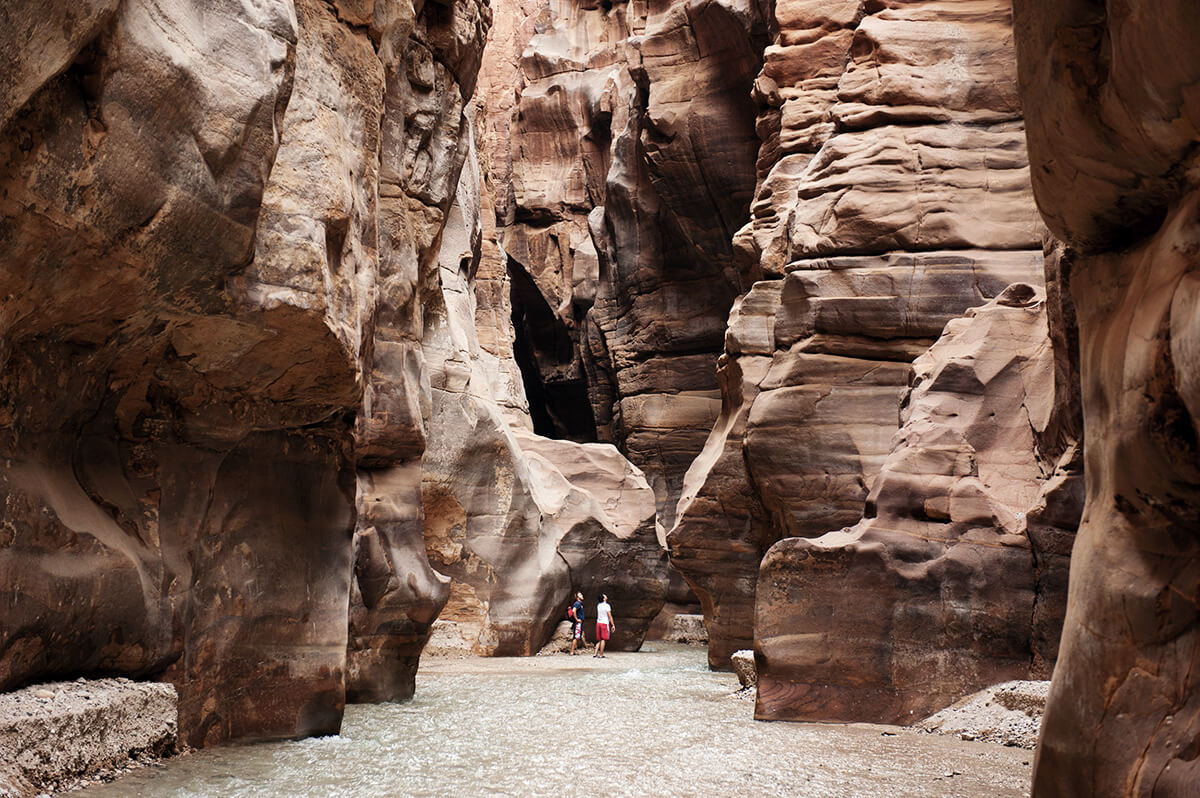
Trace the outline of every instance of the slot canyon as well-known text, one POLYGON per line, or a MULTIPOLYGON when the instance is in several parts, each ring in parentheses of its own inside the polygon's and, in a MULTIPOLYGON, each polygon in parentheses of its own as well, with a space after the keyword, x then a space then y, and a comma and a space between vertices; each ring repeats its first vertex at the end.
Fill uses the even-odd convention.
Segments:
MULTIPOLYGON (((346 746, 370 737, 363 761, 412 760, 394 784, 310 781, 308 795, 757 793, 787 795, 1200 796, 1200 7, 1189 0, 9 0, 0 11, 0 795, 22 798, 111 778, 73 754, 108 716, 33 731, 35 715, 77 691, 127 690, 123 722, 168 713, 154 743, 109 745, 164 761, 172 790, 230 767, 209 753, 268 751, 309 780, 346 746), (621 769, 580 789, 545 780, 575 727, 530 726, 526 761, 488 753, 513 717, 563 714, 584 693, 546 686, 549 671, 590 691, 625 693, 606 708, 621 769), (1049 683, 1035 751, 903 732, 980 692, 1007 683, 1049 683), (612 601, 610 662, 538 657, 572 642, 566 610, 584 595, 584 654, 594 649, 597 602, 612 601), (500 782, 455 781, 460 733, 484 770, 504 767, 500 782), (670 640, 688 617, 702 618, 703 648, 670 640), (755 684, 726 701, 743 653, 755 684), (859 781, 803 770, 821 756, 859 781), (662 743, 693 736, 712 761, 662 743), (738 735, 711 742, 684 718, 738 735), (899 786, 905 758, 926 786, 899 786)), ((195 795, 301 794, 252 780, 195 795)))

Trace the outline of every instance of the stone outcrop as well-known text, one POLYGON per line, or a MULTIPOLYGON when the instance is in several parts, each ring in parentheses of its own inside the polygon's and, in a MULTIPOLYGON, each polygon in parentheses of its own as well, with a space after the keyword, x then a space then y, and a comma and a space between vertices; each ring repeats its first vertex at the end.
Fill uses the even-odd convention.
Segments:
POLYGON ((1200 135, 1200 112, 1194 99, 1200 76, 1194 45, 1200 36, 1200 12, 1192 3, 1110 5, 1015 2, 1022 103, 1030 120, 1029 143, 1037 202, 1051 230, 1067 245, 1062 273, 1077 310, 1086 441, 1087 501, 1072 560, 1069 599, 1059 662, 1051 687, 1034 774, 1034 795, 1185 795, 1194 791, 1200 772, 1195 743, 1200 733, 1200 688, 1196 664, 1200 627, 1196 601, 1200 585, 1200 386, 1200 201, 1195 154, 1200 135))
MULTIPOLYGON (((825 535, 879 511, 879 502, 904 505, 923 495, 903 480, 884 478, 913 373, 912 365, 968 309, 995 299, 1012 283, 1043 284, 1042 231, 1031 196, 1007 4, 995 2, 817 3, 795 1, 774 6, 775 35, 754 85, 761 145, 750 221, 734 236, 738 272, 761 280, 733 306, 719 369, 723 409, 704 450, 688 471, 668 543, 675 563, 701 598, 710 632, 709 665, 726 668, 730 653, 754 644, 763 657, 759 711, 762 717, 843 717, 847 708, 833 693, 800 696, 798 686, 824 635, 839 637, 843 621, 790 604, 815 589, 817 605, 838 606, 867 587, 842 590, 831 572, 826 583, 807 552, 825 535), (811 645, 792 635, 797 623, 813 634, 811 645), (760 577, 759 565, 773 543, 776 553, 760 577), (767 583, 775 598, 763 600, 756 587, 767 583)), ((978 518, 990 534, 1019 536, 1026 593, 1008 593, 1007 618, 1021 628, 1009 635, 1012 679, 1047 669, 1062 607, 1039 592, 1065 571, 1062 558, 1043 568, 1045 546, 1060 554, 1073 529, 1069 509, 1045 524, 1045 541, 1035 544, 1025 526, 978 518), (1032 625, 1020 616, 1036 606, 1043 616, 1032 625)), ((980 448, 979 459, 994 457, 997 471, 1015 457, 1024 462, 1018 512, 1030 512, 1065 443, 1038 461, 1025 440, 1008 439, 984 415, 976 434, 1000 440, 980 448)), ((907 676, 863 664, 856 642, 877 651, 871 632, 844 643, 843 669, 835 683, 860 683, 905 696, 907 676)), ((922 686, 950 700, 980 686, 966 666, 960 683, 951 656, 922 686)), ((915 616, 895 622, 921 657, 933 657, 946 644, 933 631, 924 641, 915 616)), ((885 560, 929 519, 904 512, 892 523, 898 536, 879 541, 885 560)), ((1018 362, 1049 342, 1044 320, 1038 337, 1027 337, 1009 356, 1018 362)), ((896 585, 897 597, 910 587, 913 607, 942 599, 919 588, 896 585)), ((896 718, 900 708, 877 703, 875 719, 896 718)), ((1054 357, 1038 356, 1044 378, 1052 381, 1054 357)), ((938 434, 954 435, 951 421, 938 434)))
POLYGON ((855 526, 818 536, 785 539, 772 548, 762 563, 755 631, 760 664, 758 718, 909 723, 993 683, 1032 676, 1035 663, 1053 662, 1053 652, 1035 651, 1040 640, 1055 639, 1060 617, 1042 619, 1055 626, 1037 635, 1032 622, 1041 576, 1026 518, 1056 474, 1044 437, 1054 426, 1058 404, 1043 295, 1031 285, 1016 282, 991 302, 948 324, 940 341, 914 361, 912 383, 901 411, 901 426, 872 486, 864 519, 855 526))
POLYGON ((0 796, 7 798, 30 798, 52 791, 65 791, 92 780, 112 777, 126 768, 176 753, 177 736, 177 694, 170 684, 132 682, 127 679, 80 680, 32 686, 0 696, 0 796))
POLYGON ((344 702, 348 644, 347 609, 353 589, 358 607, 349 648, 377 647, 386 663, 363 662, 364 678, 398 685, 446 591, 424 564, 419 528, 420 457, 424 446, 420 383, 421 306, 412 299, 432 263, 466 152, 465 99, 471 94, 489 14, 473 0, 449 4, 270 2, 227 8, 225 4, 136 0, 131 2, 5 6, 0 59, 6 66, 0 126, 0 283, 4 300, 0 424, 5 512, 0 558, 5 614, 0 631, 0 686, 93 671, 162 676, 179 688, 181 737, 191 744, 337 731, 344 702), (356 503, 369 507, 356 533, 356 503))

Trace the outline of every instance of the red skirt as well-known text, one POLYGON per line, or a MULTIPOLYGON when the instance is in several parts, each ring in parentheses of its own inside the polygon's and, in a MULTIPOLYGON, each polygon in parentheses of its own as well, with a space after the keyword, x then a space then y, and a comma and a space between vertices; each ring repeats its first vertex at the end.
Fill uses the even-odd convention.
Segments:
POLYGON ((602 623, 596 623, 596 640, 609 640, 610 636, 609 625, 602 623))

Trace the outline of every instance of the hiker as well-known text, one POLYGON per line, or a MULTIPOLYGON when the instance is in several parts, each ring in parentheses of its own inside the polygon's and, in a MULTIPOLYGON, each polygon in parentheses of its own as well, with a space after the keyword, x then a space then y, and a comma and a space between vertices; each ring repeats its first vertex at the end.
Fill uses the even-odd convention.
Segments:
POLYGON ((610 637, 610 633, 615 630, 615 625, 612 620, 612 611, 606 594, 601 594, 601 600, 597 607, 596 634, 596 648, 593 656, 603 658, 606 644, 610 637))
POLYGON ((569 652, 572 656, 576 654, 576 648, 577 644, 583 646, 587 644, 583 641, 583 627, 584 615, 583 596, 581 592, 577 592, 575 601, 572 605, 569 611, 569 616, 573 618, 572 640, 569 652))

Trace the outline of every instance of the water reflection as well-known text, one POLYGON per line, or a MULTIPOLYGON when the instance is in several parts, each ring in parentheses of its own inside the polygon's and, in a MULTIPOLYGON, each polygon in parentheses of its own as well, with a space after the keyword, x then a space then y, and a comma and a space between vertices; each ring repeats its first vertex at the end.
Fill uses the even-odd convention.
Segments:
POLYGON ((273 796, 549 796, 734 794, 828 796, 1024 796, 1028 784, 1030 752, 909 732, 884 734, 882 727, 755 723, 750 702, 729 697, 738 684, 732 675, 709 673, 703 649, 657 644, 650 651, 611 654, 606 658, 554 656, 519 659, 424 659, 417 680, 417 698, 405 704, 349 706, 340 737, 206 750, 80 793, 87 796, 223 798, 273 796))

